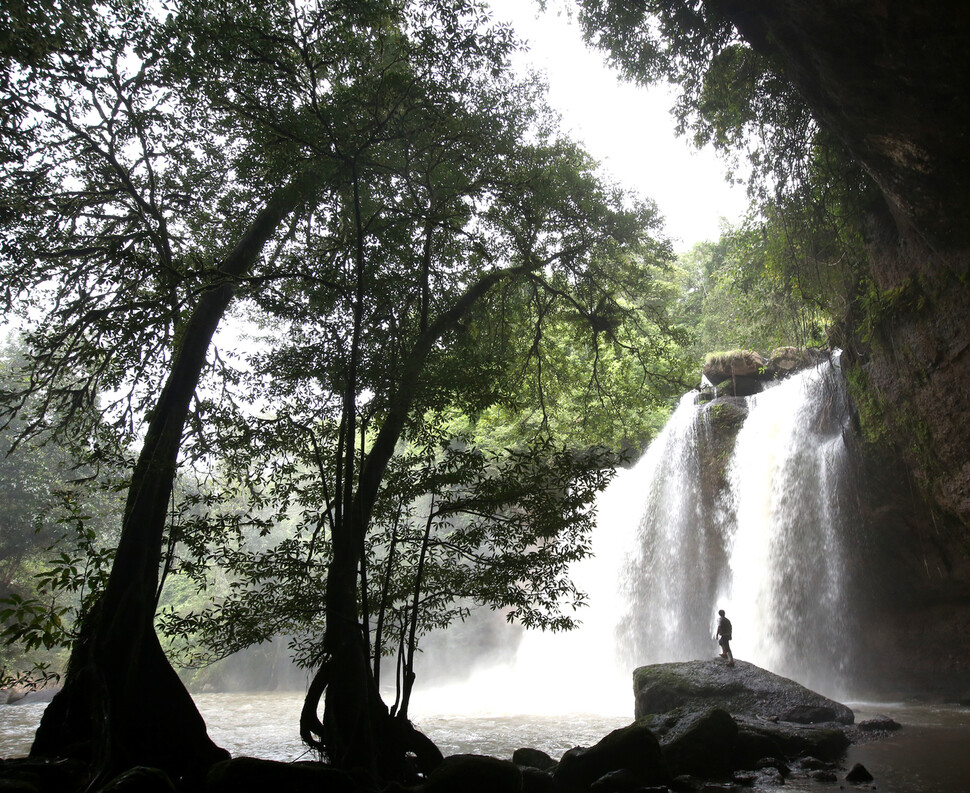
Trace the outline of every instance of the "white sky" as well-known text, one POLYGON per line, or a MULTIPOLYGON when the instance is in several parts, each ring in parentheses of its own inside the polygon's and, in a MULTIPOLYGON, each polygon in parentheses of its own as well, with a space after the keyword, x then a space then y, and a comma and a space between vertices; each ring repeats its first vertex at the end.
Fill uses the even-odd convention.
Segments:
POLYGON ((489 0, 495 19, 511 22, 519 37, 529 42, 531 66, 545 73, 550 88, 549 103, 563 116, 563 129, 583 144, 617 182, 656 202, 666 222, 666 228, 678 251, 685 251, 698 241, 718 239, 720 218, 738 222, 747 205, 744 186, 729 184, 725 178, 726 166, 710 149, 696 150, 685 137, 677 137, 674 132, 675 123, 669 111, 673 103, 663 86, 647 89, 619 81, 617 73, 605 66, 603 54, 588 49, 583 42, 576 22, 552 9, 542 14, 533 0, 489 0))

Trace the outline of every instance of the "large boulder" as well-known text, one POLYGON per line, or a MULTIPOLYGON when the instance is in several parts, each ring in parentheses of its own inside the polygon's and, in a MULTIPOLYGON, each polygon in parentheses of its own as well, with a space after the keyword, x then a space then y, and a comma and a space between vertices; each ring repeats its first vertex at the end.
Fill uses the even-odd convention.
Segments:
POLYGON ((726 711, 720 708, 712 708, 701 713, 691 714, 680 720, 666 736, 662 749, 662 753, 671 774, 675 776, 686 774, 704 777, 724 776, 737 768, 734 758, 739 726, 726 711))
POLYGON ((773 378, 783 378, 796 372, 814 365, 826 355, 803 347, 781 347, 772 350, 768 358, 767 371, 773 378))
POLYGON ((592 747, 571 749, 564 754, 555 770, 554 777, 557 787, 564 793, 584 793, 598 780, 614 772, 624 770, 639 781, 640 786, 664 785, 669 778, 657 738, 645 726, 634 724, 613 731, 592 747))
POLYGON ((768 360, 758 353, 751 350, 735 350, 730 352, 712 353, 707 356, 703 369, 703 375, 710 383, 715 384, 741 377, 765 378, 768 360))
POLYGON ((634 671, 635 715, 639 719, 680 709, 697 712, 719 707, 735 717, 744 716, 756 719, 782 721, 784 716, 799 707, 828 708, 834 717, 832 721, 850 725, 855 720, 851 709, 806 688, 795 682, 743 661, 736 661, 732 668, 717 660, 658 664, 638 668, 634 671))

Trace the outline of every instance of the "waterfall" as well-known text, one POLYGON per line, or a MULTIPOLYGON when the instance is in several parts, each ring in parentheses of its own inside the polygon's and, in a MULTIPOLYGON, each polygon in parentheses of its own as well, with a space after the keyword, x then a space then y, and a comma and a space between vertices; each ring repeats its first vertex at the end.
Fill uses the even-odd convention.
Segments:
POLYGON ((719 650, 713 638, 717 610, 723 607, 734 624, 733 655, 832 696, 843 695, 850 634, 846 620, 845 537, 851 521, 847 505, 848 454, 844 439, 851 411, 837 359, 800 372, 749 398, 720 398, 702 406, 697 391, 684 396, 661 433, 634 467, 620 472, 598 501, 597 526, 591 543, 595 555, 574 567, 574 579, 589 595, 589 607, 578 614, 583 627, 563 635, 527 631, 513 660, 475 674, 468 682, 418 697, 429 710, 519 713, 632 712, 631 672, 635 667, 653 663, 714 658, 719 650), (724 432, 725 417, 737 432, 724 432))
POLYGON ((635 468, 637 489, 628 493, 629 513, 640 515, 635 540, 620 573, 620 585, 629 607, 617 630, 617 648, 630 667, 650 663, 713 657, 718 650, 712 639, 718 608, 725 609, 734 626, 733 649, 735 656, 829 693, 841 692, 848 659, 848 640, 844 541, 850 521, 845 508, 849 460, 844 438, 849 419, 848 400, 838 366, 827 361, 784 380, 755 396, 697 406, 696 394, 685 396, 665 429, 635 468), (747 411, 732 447, 727 447, 721 486, 711 487, 712 470, 702 470, 704 454, 718 454, 712 412, 731 405, 747 411))

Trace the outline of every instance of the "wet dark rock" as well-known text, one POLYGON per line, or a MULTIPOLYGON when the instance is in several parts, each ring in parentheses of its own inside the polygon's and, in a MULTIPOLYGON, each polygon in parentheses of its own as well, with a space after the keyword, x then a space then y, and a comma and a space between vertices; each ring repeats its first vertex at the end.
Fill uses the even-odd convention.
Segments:
POLYGON ((45 793, 49 791, 67 791, 86 787, 90 780, 89 768, 79 761, 63 759, 47 759, 16 758, 0 761, 0 782, 3 786, 0 790, 7 791, 41 791, 45 793))
POLYGON ((830 769, 832 764, 812 756, 807 756, 800 759, 798 764, 801 769, 808 770, 815 770, 830 769))
POLYGON ((729 667, 718 660, 658 664, 637 668, 634 672, 635 714, 638 719, 676 709, 703 710, 717 706, 734 716, 746 716, 762 720, 781 716, 800 706, 831 708, 838 723, 852 724, 854 717, 851 709, 806 688, 795 682, 743 661, 736 661, 735 666, 729 667))
POLYGON ((160 769, 147 767, 134 767, 116 777, 98 791, 101 793, 175 793, 176 788, 172 781, 166 773, 160 769))
POLYGON ((758 773, 751 771, 740 771, 734 773, 732 777, 733 782, 744 787, 753 787, 758 780, 758 773))
POLYGON ((662 747, 662 753, 668 769, 673 775, 690 774, 708 778, 727 774, 736 768, 733 753, 738 733, 738 725, 724 709, 712 708, 704 712, 685 716, 666 734, 662 747))
POLYGON ((661 752, 658 740, 649 729, 642 725, 634 724, 612 732, 592 747, 571 749, 563 755, 554 773, 555 782, 563 793, 584 793, 595 781, 612 772, 624 769, 636 774, 642 786, 665 784, 669 777, 661 752))
POLYGON ((775 757, 765 757, 756 762, 752 767, 758 770, 766 770, 771 769, 777 772, 783 778, 788 777, 792 771, 787 764, 775 757))
POLYGON ((759 771, 757 782, 758 786, 777 786, 784 785, 787 774, 775 767, 765 767, 759 771))
POLYGON ((856 763, 846 775, 846 781, 855 784, 873 781, 874 778, 868 770, 860 763, 856 763))
POLYGON ((809 774, 810 778, 814 779, 821 782, 829 782, 834 783, 838 781, 838 777, 834 772, 827 770, 816 770, 818 771, 813 771, 809 774))
POLYGON ((857 729, 862 732, 892 732, 900 729, 901 725, 890 717, 882 716, 878 716, 858 723, 857 729))
POLYGON ((359 786, 351 776, 344 772, 317 762, 286 763, 250 757, 239 757, 214 764, 206 779, 206 793, 264 793, 269 790, 284 790, 288 793, 318 793, 322 790, 332 793, 359 793, 366 789, 359 786))
POLYGON ((734 749, 734 756, 739 767, 759 769, 766 764, 781 764, 780 758, 784 756, 783 744, 778 738, 765 732, 750 728, 742 724, 739 729, 734 749))
POLYGON ((781 741, 785 756, 796 757, 811 755, 832 761, 839 760, 850 744, 850 740, 843 729, 836 727, 820 727, 816 726, 790 727, 779 725, 772 733, 781 741))
POLYGON ((628 769, 621 769, 609 773, 596 780, 590 787, 590 793, 630 793, 639 792, 643 786, 639 776, 628 769))
POLYGON ((645 666, 634 671, 637 722, 651 729, 659 739, 668 769, 674 776, 687 774, 708 779, 728 776, 732 773, 774 767, 782 778, 788 773, 787 758, 823 758, 826 770, 832 767, 827 763, 841 759, 850 742, 846 732, 854 716, 849 708, 748 663, 739 661, 733 669, 715 660, 645 666), (824 725, 807 723, 814 717, 827 720, 824 725))
POLYGON ((719 396, 747 397, 760 393, 764 388, 764 383, 760 378, 754 377, 737 376, 722 381, 715 384, 715 393, 719 396))
POLYGON ((422 793, 521 793, 523 789, 523 776, 521 770, 510 761, 480 755, 462 754, 447 757, 430 775, 422 789, 422 793))
POLYGON ((676 776, 669 782, 669 788, 677 793, 690 793, 699 789, 701 783, 693 777, 685 774, 676 776))
POLYGON ((553 770, 558 763, 545 752, 532 748, 521 748, 514 751, 512 758, 512 762, 521 767, 530 767, 546 771, 553 770))
POLYGON ((832 722, 837 720, 835 709, 827 706, 799 705, 780 715, 779 720, 803 724, 810 724, 832 722))
POLYGON ((43 793, 43 789, 37 782, 33 782, 23 779, 9 779, 0 775, 0 790, 3 793, 43 793))
POLYGON ((556 793, 557 789, 556 785, 550 772, 541 770, 530 766, 521 766, 520 769, 522 777, 522 789, 523 793, 556 793))

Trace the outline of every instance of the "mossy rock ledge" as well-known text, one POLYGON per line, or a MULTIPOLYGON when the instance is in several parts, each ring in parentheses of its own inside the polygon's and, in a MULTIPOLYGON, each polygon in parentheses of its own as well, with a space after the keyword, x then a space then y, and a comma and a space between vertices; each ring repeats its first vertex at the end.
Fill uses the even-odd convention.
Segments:
POLYGON ((702 372, 704 378, 714 389, 702 389, 702 401, 717 396, 747 397, 761 392, 768 381, 783 379, 803 369, 817 365, 829 356, 829 351, 795 347, 781 347, 771 351, 767 357, 754 350, 735 350, 726 352, 710 353, 706 358, 702 372))

